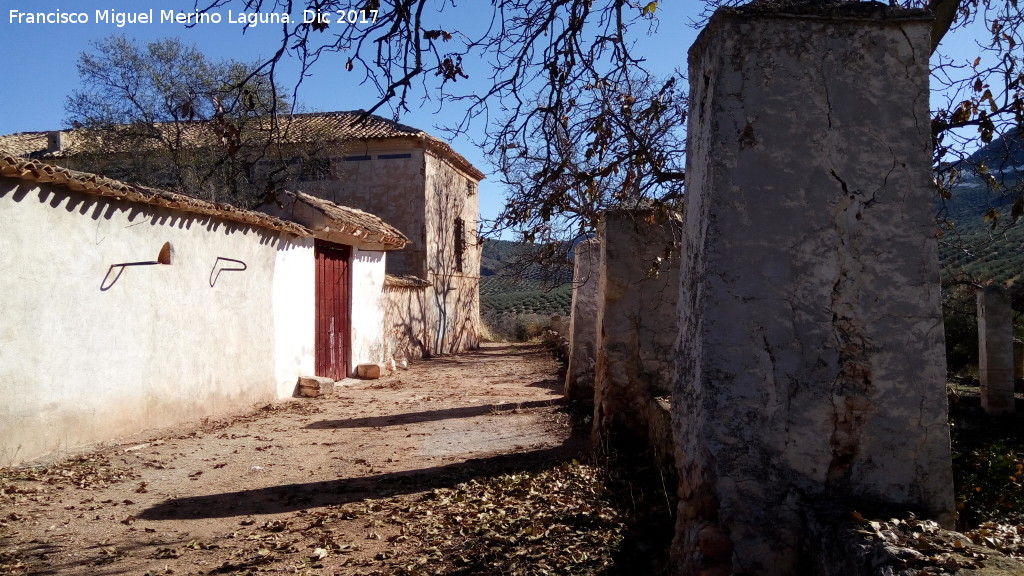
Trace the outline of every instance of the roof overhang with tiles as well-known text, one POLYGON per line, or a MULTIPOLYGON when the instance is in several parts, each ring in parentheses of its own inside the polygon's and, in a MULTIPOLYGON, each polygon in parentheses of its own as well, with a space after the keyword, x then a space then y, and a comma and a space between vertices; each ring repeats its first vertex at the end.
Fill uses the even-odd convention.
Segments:
POLYGON ((279 218, 295 222, 313 231, 315 238, 356 247, 363 250, 386 251, 402 249, 409 243, 409 239, 400 231, 374 215, 357 209, 343 206, 301 192, 283 191, 276 193, 275 198, 260 206, 260 210, 279 218))
POLYGON ((24 181, 36 184, 49 184, 70 190, 128 202, 140 203, 190 213, 214 217, 229 221, 288 233, 296 236, 307 237, 313 235, 310 230, 296 223, 277 218, 262 212, 242 209, 228 204, 211 202, 168 191, 129 184, 89 173, 70 170, 35 160, 27 160, 0 151, 0 178, 24 181))

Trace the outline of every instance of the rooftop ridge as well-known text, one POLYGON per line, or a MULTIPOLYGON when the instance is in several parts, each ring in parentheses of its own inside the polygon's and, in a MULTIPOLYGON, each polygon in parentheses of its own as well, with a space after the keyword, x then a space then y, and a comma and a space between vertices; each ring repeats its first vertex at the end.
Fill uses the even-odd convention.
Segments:
MULTIPOLYGON (((420 129, 360 110, 348 111, 308 112, 277 115, 278 124, 285 130, 285 142, 295 144, 326 140, 345 141, 407 139, 420 141, 425 147, 477 180, 487 177, 446 142, 420 129), (338 121, 332 125, 332 120, 338 121)), ((0 136, 0 149, 5 149, 17 156, 35 159, 66 157, 75 153, 74 135, 79 131, 84 135, 89 130, 81 127, 59 130, 22 132, 0 136), (73 136, 64 148, 53 151, 49 141, 49 134, 60 132, 73 136)), ((216 131, 207 134, 196 131, 190 137, 194 147, 210 146, 219 140, 216 131)), ((186 131, 196 130, 210 124, 207 119, 181 122, 162 122, 154 124, 158 128, 183 125, 186 131)), ((249 131, 269 135, 269 124, 262 123, 249 131)))

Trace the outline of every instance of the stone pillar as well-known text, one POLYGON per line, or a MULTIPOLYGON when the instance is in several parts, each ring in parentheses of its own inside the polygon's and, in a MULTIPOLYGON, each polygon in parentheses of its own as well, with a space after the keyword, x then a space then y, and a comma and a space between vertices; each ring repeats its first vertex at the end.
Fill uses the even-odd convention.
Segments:
POLYGON ((1014 339, 1013 342, 1014 382, 1015 382, 1024 378, 1024 342, 1014 339))
POLYGON ((603 287, 599 309, 599 340, 594 393, 595 403, 594 440, 626 447, 630 440, 645 442, 648 435, 648 413, 655 397, 671 395, 675 374, 675 361, 678 335, 677 304, 679 275, 678 270, 678 243, 681 222, 678 213, 663 213, 653 210, 622 210, 607 213, 602 222, 602 253, 603 287))
POLYGON ((979 365, 982 407, 990 414, 1006 414, 1014 412, 1014 356, 1012 332, 1012 311, 1009 295, 997 286, 987 286, 977 291, 977 303, 979 354, 979 365))
POLYGON ((574 249, 574 278, 569 335, 569 358, 564 389, 565 396, 573 400, 593 401, 594 372, 596 363, 598 288, 600 276, 599 260, 600 256, 600 242, 598 238, 593 238, 578 243, 574 249))
POLYGON ((815 557, 816 535, 808 531, 819 504, 831 503, 841 511, 869 501, 876 510, 913 511, 949 526, 954 515, 937 242, 934 237, 929 132, 929 14, 856 3, 825 6, 831 14, 812 14, 818 5, 806 4, 795 15, 745 8, 718 10, 689 52, 690 99, 680 294, 679 371, 672 403, 680 502, 672 562, 678 574, 797 574, 815 557))

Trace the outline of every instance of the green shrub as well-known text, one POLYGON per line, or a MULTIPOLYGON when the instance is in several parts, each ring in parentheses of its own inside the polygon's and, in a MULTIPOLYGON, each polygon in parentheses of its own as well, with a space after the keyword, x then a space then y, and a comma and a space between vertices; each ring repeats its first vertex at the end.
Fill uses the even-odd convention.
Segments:
POLYGON ((499 341, 508 341, 523 342, 533 340, 539 336, 542 329, 549 325, 551 316, 533 313, 513 312, 498 312, 491 310, 482 311, 481 320, 492 339, 499 341))

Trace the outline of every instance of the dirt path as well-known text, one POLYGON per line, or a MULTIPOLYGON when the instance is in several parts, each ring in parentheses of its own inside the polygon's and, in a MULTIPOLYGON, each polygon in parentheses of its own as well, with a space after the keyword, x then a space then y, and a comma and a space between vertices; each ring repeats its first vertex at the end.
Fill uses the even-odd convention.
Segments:
POLYGON ((374 513, 414 506, 431 489, 452 487, 478 476, 545 466, 571 459, 582 447, 570 438, 568 417, 559 411, 560 391, 556 365, 543 347, 491 344, 476 353, 421 362, 378 380, 337 388, 334 395, 262 407, 247 415, 142 435, 76 459, 49 466, 4 471, 0 478, 0 574, 179 574, 274 573, 359 574, 382 561, 401 555, 409 527, 374 513))

